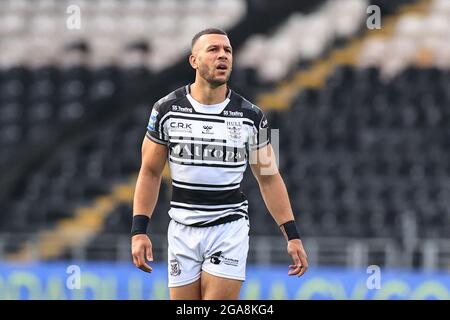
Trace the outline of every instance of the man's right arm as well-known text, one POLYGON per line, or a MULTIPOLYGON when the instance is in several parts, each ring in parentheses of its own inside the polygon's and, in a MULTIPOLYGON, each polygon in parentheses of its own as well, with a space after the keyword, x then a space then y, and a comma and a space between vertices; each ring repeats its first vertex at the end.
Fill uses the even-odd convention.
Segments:
MULTIPOLYGON (((145 137, 142 146, 142 159, 141 166, 137 180, 134 197, 133 210, 133 216, 140 215, 145 215, 150 219, 156 204, 160 186, 162 173, 167 159, 167 146, 153 142, 149 138, 145 137)), ((132 236, 132 255, 134 264, 143 271, 151 272, 151 267, 146 263, 145 258, 151 262, 153 259, 151 241, 145 233, 132 236)))
POLYGON ((145 137, 142 146, 142 159, 141 166, 137 180, 134 198, 133 210, 134 214, 145 214, 151 217, 153 211, 157 201, 161 179, 162 174, 167 158, 167 147, 164 145, 156 143, 145 137))

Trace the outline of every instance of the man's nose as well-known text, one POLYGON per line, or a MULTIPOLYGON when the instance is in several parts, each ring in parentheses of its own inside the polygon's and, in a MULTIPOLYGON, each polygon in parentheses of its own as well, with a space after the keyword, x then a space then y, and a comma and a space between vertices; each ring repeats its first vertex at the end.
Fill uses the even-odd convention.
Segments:
POLYGON ((228 59, 227 54, 226 56, 226 51, 223 49, 221 49, 219 54, 219 58, 224 59, 228 59))

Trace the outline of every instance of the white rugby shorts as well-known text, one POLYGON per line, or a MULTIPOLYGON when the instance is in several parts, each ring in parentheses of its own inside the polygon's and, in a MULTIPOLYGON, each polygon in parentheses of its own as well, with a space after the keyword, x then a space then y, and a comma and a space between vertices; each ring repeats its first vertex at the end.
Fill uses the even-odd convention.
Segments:
POLYGON ((199 279, 202 271, 204 271, 212 275, 220 277, 244 281, 247 256, 249 247, 249 223, 247 219, 241 217, 241 219, 219 225, 208 227, 192 227, 181 224, 171 219, 168 230, 168 283, 169 287, 176 287, 189 284, 199 279))

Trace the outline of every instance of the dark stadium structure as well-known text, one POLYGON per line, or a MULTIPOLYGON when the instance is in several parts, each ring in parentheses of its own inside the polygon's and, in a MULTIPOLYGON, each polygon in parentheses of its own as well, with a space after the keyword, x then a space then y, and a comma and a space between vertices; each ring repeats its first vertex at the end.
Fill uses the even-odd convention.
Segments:
MULTIPOLYGON (((351 65, 339 65, 329 74, 323 87, 302 89, 297 92, 289 107, 284 110, 266 109, 270 127, 279 130, 280 169, 286 184, 302 236, 305 240, 345 238, 350 242, 355 239, 390 239, 396 248, 413 251, 413 261, 397 263, 404 266, 423 267, 421 253, 413 243, 419 239, 444 239, 449 237, 450 223, 450 70, 411 65, 388 80, 383 78, 378 67, 361 68, 351 65)), ((14 66, 0 70, 0 234, 3 246, 0 250, 4 256, 16 253, 28 242, 32 242, 38 233, 54 227, 59 220, 73 217, 76 209, 89 204, 95 197, 109 194, 115 184, 126 181, 138 172, 140 164, 140 147, 144 137, 150 109, 156 99, 194 78, 185 58, 158 73, 148 70, 144 65, 127 68, 112 64, 101 67, 92 67, 82 64, 64 68, 53 65, 36 68, 14 66)), ((313 6, 311 1, 285 1, 274 8, 260 5, 261 1, 248 1, 247 17, 227 31, 236 50, 254 33, 269 33, 293 11, 308 12, 317 8, 319 1, 313 6), (265 25, 256 22, 267 17, 267 12, 273 13, 265 25)), ((132 203, 122 201, 110 211, 101 229, 84 247, 83 259, 108 260, 127 259, 114 244, 118 238, 127 239, 131 225, 132 203)), ((277 226, 265 207, 256 182, 248 169, 241 188, 249 199, 251 235, 281 237, 277 226)), ((170 179, 162 182, 157 206, 150 224, 149 235, 155 235, 155 260, 163 259, 165 252, 161 247, 169 220, 168 213, 171 191, 170 179)), ((259 81, 255 70, 234 68, 230 87, 256 102, 258 95, 273 88, 275 84, 259 81)), ((385 14, 395 13, 397 8, 412 1, 377 1, 370 2, 381 6, 385 14)), ((80 258, 76 250, 68 249, 52 260, 80 258)), ((89 42, 65 48, 89 55, 89 42)), ((153 47, 140 43, 128 45, 128 50, 151 51, 153 47)), ((329 49, 345 45, 350 39, 337 39, 329 49)), ((373 255, 370 262, 385 264, 386 260, 373 255)), ((256 252, 250 250, 249 261, 259 261, 256 252)), ((273 262, 285 262, 287 258, 280 253, 281 258, 273 256, 273 262)), ((309 62, 298 63, 299 70, 308 66, 309 62)), ((327 259, 318 257, 317 262, 327 264, 327 259)))

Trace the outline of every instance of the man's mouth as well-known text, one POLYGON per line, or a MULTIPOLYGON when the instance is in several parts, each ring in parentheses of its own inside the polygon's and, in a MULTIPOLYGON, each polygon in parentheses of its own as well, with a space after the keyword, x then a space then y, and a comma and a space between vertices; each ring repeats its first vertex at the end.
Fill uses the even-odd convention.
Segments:
POLYGON ((219 63, 221 64, 218 64, 216 68, 219 70, 227 70, 228 68, 227 64, 223 63, 219 63))

